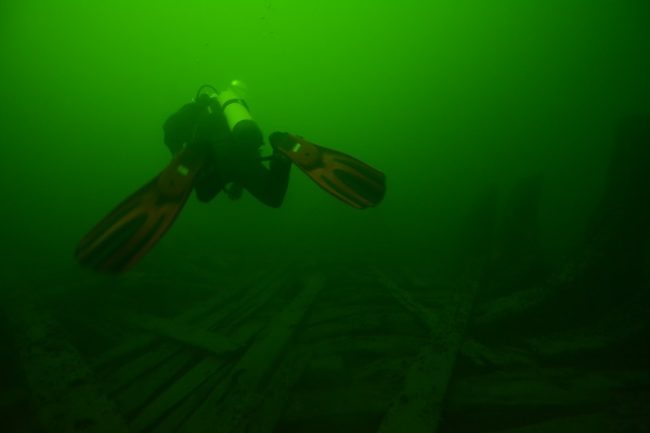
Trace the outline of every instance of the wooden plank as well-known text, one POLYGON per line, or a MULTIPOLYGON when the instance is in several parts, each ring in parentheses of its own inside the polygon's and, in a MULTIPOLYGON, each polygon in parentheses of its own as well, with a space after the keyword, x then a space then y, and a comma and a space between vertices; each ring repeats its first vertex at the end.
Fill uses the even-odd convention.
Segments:
MULTIPOLYGON (((173 383, 169 384, 167 389, 163 390, 154 398, 147 405, 130 424, 131 428, 137 431, 143 430, 160 421, 170 411, 187 398, 215 374, 225 368, 225 363, 216 358, 208 357, 201 360, 173 383)), ((272 298, 285 279, 284 275, 278 275, 278 279, 267 281, 267 285, 261 285, 249 296, 245 296, 239 304, 240 308, 232 308, 245 314, 251 314, 258 310, 272 298)), ((260 324, 255 327, 247 326, 241 326, 229 337, 231 341, 244 343, 249 340, 255 333, 259 332, 260 324)), ((159 380, 164 380, 169 376, 158 374, 159 380)), ((217 318, 230 317, 230 313, 225 313, 217 318)), ((158 429, 166 429, 169 427, 163 424, 158 429)), ((180 418, 176 414, 171 421, 180 418)), ((134 383, 133 387, 139 387, 138 383, 134 383)))
POLYGON ((407 312, 397 311, 393 307, 392 311, 388 310, 384 316, 378 315, 368 315, 358 309, 356 314, 352 313, 346 316, 341 316, 338 320, 327 322, 309 323, 299 338, 307 344, 315 342, 341 338, 341 336, 349 337, 362 336, 375 336, 379 338, 397 336, 407 338, 427 337, 428 329, 422 326, 420 322, 407 312), (349 319, 354 316, 354 320, 349 319))
MULTIPOLYGON (((108 374, 106 378, 107 387, 111 392, 128 387, 138 387, 138 378, 160 367, 163 362, 175 356, 180 356, 182 351, 178 344, 152 336, 149 341, 160 342, 159 344, 130 360, 108 374)), ((257 295, 261 300, 260 305, 274 294, 276 288, 285 280, 281 277, 274 273, 275 278, 280 279, 269 278, 264 285, 255 285, 241 299, 237 299, 226 305, 221 304, 218 311, 213 312, 212 316, 205 316, 206 310, 201 307, 200 312, 201 321, 210 323, 197 323, 196 326, 205 329, 214 324, 222 324, 230 314, 228 307, 243 303, 249 304, 257 295)), ((183 316, 181 324, 196 318, 196 310, 183 316)), ((161 382, 168 378, 160 377, 161 382)))
POLYGON ((391 403, 392 399, 391 391, 395 391, 389 382, 377 380, 373 382, 357 383, 353 387, 348 384, 344 384, 323 388, 299 390, 293 395, 291 403, 287 408, 283 416, 284 420, 290 423, 300 420, 303 424, 315 419, 327 419, 346 418, 363 414, 380 416, 391 403))
POLYGON ((557 289, 549 285, 542 285, 540 286, 518 291, 512 294, 495 299, 477 307, 473 321, 476 326, 482 326, 491 325, 500 321, 517 318, 546 301, 550 297, 555 294, 557 289))
POLYGON ((155 341, 155 339, 151 334, 135 334, 120 344, 110 349, 92 362, 92 365, 99 376, 107 375, 112 371, 114 371, 116 365, 124 365, 122 361, 132 360, 135 353, 155 341))
POLYGON ((233 376, 237 376, 237 386, 244 392, 257 390, 262 381, 274 367, 274 361, 278 359, 293 336, 297 326, 301 323, 307 312, 325 285, 325 280, 324 276, 316 274, 308 277, 304 283, 304 288, 300 293, 278 316, 274 318, 272 324, 267 327, 264 334, 260 336, 244 355, 233 372, 233 376))
POLYGON ((300 378, 307 366, 311 355, 302 351, 288 354, 283 360, 277 371, 274 374, 263 394, 263 401, 258 406, 253 418, 249 418, 240 431, 244 431, 247 433, 273 433, 277 430, 276 427, 283 414, 289 402, 293 388, 300 378))
POLYGON ((407 291, 403 289, 392 280, 382 271, 379 268, 375 268, 374 271, 379 283, 393 295, 405 309, 412 313, 427 329, 431 331, 437 329, 439 326, 441 321, 438 312, 435 312, 417 302, 407 291))
POLYGON ((226 337, 178 322, 149 315, 132 313, 123 318, 124 322, 134 328, 143 330, 154 334, 159 337, 164 337, 191 347, 202 350, 216 356, 225 356, 240 349, 240 346, 226 337))
POLYGON ((636 305, 626 305, 602 315, 598 321, 572 329, 564 330, 560 333, 532 337, 524 339, 526 346, 536 353, 546 357, 574 355, 578 353, 591 352, 606 350, 611 346, 635 339, 639 341, 646 340, 650 326, 650 319, 648 315, 647 307, 643 308, 644 303, 638 301, 636 305))
POLYGON ((167 387, 142 410, 132 421, 129 425, 130 429, 135 432, 144 431, 154 424, 172 408, 193 392, 200 386, 224 368, 223 364, 208 358, 200 360, 193 368, 188 370, 186 374, 176 380, 167 387))
POLYGON ((467 338, 463 343, 459 353, 476 365, 483 367, 485 366, 502 367, 535 366, 537 362, 528 351, 523 350, 510 347, 506 348, 498 348, 487 346, 472 338, 467 338))
POLYGON ((238 282, 237 287, 230 289, 226 296, 215 297, 206 302, 202 302, 193 309, 182 314, 176 318, 179 322, 189 324, 196 324, 200 323, 209 324, 214 323, 214 318, 217 314, 221 316, 226 312, 228 312, 231 305, 236 305, 240 299, 245 297, 256 296, 263 290, 274 287, 286 278, 286 268, 281 266, 277 266, 270 269, 261 269, 259 272, 253 271, 249 277, 243 276, 243 283, 238 282))
POLYGON ((642 430, 630 429, 630 420, 617 419, 609 414, 602 413, 590 414, 557 418, 528 426, 505 430, 501 430, 494 433, 574 433, 578 432, 601 433, 629 433, 642 430))
POLYGON ((393 282, 381 270, 375 269, 379 282, 395 296, 403 306, 414 313, 430 330, 430 339, 406 373, 402 390, 394 400, 384 417, 379 428, 379 433, 430 433, 436 431, 440 420, 442 406, 456 359, 457 353, 461 344, 478 287, 477 283, 456 292, 455 298, 444 311, 433 312, 416 302, 407 292, 393 282))
POLYGON ((463 411, 465 409, 475 407, 510 407, 514 409, 531 408, 561 408, 599 406, 604 407, 615 404, 621 399, 620 390, 631 389, 639 390, 650 387, 650 372, 637 370, 587 370, 576 368, 553 369, 549 368, 522 368, 459 379, 449 391, 448 405, 451 410, 463 411))
POLYGON ((137 417, 148 405, 157 396, 164 393, 168 387, 176 381, 180 375, 187 371, 197 362, 196 355, 186 351, 180 351, 177 355, 171 357, 157 368, 145 374, 136 381, 134 385, 119 391, 114 397, 115 400, 124 411, 126 420, 131 424, 133 419, 137 417))
POLYGON ((104 382, 104 387, 110 395, 115 395, 129 387, 135 386, 138 379, 162 366, 172 358, 179 356, 182 352, 178 345, 171 343, 166 343, 155 347, 155 350, 148 350, 133 359, 122 364, 117 369, 113 370, 104 382))
POLYGON ((259 408, 263 400, 262 393, 276 366, 282 357, 291 338, 325 284, 324 276, 315 274, 304 280, 304 288, 290 304, 274 318, 272 322, 255 341, 220 386, 207 398, 202 406, 183 427, 183 431, 201 431, 202 426, 212 426, 221 433, 244 431, 248 419, 254 419, 253 413, 259 408))
MULTIPOLYGON (((252 291, 256 292, 261 288, 265 288, 269 281, 274 281, 280 271, 274 269, 270 274, 266 274, 267 270, 252 273, 251 277, 245 279, 244 283, 226 292, 217 290, 218 294, 183 313, 175 318, 175 323, 186 325, 193 325, 205 329, 216 321, 220 321, 227 310, 227 306, 231 304, 233 297, 241 298, 242 293, 252 291), (265 279, 261 284, 260 279, 265 279)), ((93 363, 97 371, 109 371, 114 368, 114 364, 116 360, 128 359, 134 353, 140 350, 145 346, 154 342, 162 342, 155 335, 134 333, 133 337, 105 353, 93 363)))
POLYGON ((300 339, 301 346, 304 350, 308 350, 316 356, 323 354, 333 355, 334 354, 355 356, 361 354, 368 356, 375 356, 386 362, 386 355, 390 354, 391 358, 408 359, 412 359, 421 347, 428 342, 428 336, 417 336, 398 334, 369 333, 356 335, 347 335, 343 332, 334 337, 323 338, 312 340, 300 339))

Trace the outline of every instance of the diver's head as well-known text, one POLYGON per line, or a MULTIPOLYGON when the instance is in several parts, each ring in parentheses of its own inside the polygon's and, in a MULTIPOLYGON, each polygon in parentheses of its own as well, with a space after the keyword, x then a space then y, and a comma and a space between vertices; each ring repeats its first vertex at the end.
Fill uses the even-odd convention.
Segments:
POLYGON ((195 102, 205 102, 203 103, 209 102, 209 100, 217 95, 218 93, 214 87, 208 84, 204 84, 197 90, 195 98, 195 102))

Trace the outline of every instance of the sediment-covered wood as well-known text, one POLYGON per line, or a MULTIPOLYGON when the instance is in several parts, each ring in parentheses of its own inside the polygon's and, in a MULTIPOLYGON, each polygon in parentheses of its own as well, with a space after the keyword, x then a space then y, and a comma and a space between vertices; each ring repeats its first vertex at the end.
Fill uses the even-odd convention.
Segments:
MULTIPOLYGON (((192 432, 203 426, 214 426, 216 430, 224 433, 246 431, 247 421, 255 419, 254 415, 264 400, 263 393, 266 389, 275 369, 282 358, 289 342, 325 284, 324 276, 320 275, 313 275, 307 278, 301 291, 291 303, 275 317, 266 329, 260 334, 217 389, 211 394, 183 428, 192 432)), ((274 416, 266 419, 274 420, 274 416)), ((270 430, 273 426, 266 426, 270 430)))
POLYGON ((31 299, 29 295, 22 294, 18 296, 4 297, 3 304, 6 319, 17 342, 19 357, 39 422, 44 431, 56 433, 112 433, 127 432, 126 426, 115 406, 101 391, 92 372, 76 349, 69 341, 67 334, 52 315, 43 307, 31 299))
POLYGON ((393 401, 382 421, 379 429, 379 433, 394 433, 408 431, 414 433, 430 433, 436 430, 440 422, 442 406, 455 363, 458 350, 462 341, 478 286, 474 285, 460 289, 452 298, 453 300, 445 310, 434 312, 414 301, 408 293, 389 279, 384 273, 377 269, 377 275, 381 284, 392 293, 404 306, 415 314, 430 330, 429 341, 422 348, 417 358, 407 370, 401 392, 393 401))

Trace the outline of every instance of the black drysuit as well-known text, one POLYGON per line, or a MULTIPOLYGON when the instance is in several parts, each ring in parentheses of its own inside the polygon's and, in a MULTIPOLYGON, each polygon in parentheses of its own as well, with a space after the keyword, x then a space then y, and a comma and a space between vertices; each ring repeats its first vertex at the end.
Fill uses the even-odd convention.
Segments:
POLYGON ((229 184, 241 186, 263 203, 272 207, 278 207, 282 204, 288 185, 291 163, 280 155, 274 154, 270 159, 269 168, 264 164, 260 155, 260 148, 263 143, 263 138, 258 128, 247 128, 244 134, 234 135, 230 130, 220 105, 206 95, 201 95, 197 101, 185 105, 164 122, 164 142, 174 155, 186 146, 202 146, 209 156, 197 174, 194 187, 198 200, 205 202, 210 201, 229 184))

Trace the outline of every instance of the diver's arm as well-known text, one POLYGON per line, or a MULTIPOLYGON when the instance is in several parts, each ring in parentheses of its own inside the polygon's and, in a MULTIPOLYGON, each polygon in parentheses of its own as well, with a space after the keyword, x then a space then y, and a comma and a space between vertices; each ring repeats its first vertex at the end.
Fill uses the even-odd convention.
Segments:
POLYGON ((166 119, 163 125, 164 138, 164 142, 172 154, 174 155, 180 151, 188 144, 194 141, 196 130, 199 124, 210 112, 206 109, 212 101, 207 97, 200 97, 195 101, 184 105, 176 112, 166 119))
POLYGON ((280 207, 284 199, 288 186, 291 164, 287 159, 277 156, 271 157, 269 169, 263 165, 259 157, 246 159, 251 162, 241 171, 242 177, 236 180, 255 197, 263 203, 271 207, 277 208, 280 207))
POLYGON ((192 139, 193 133, 200 116, 202 109, 198 104, 193 102, 183 106, 176 112, 166 119, 163 125, 164 138, 164 142, 170 151, 174 155, 183 149, 184 145, 192 139))

